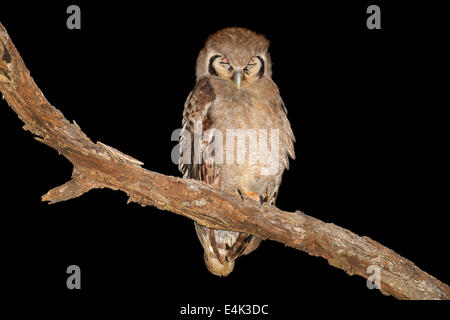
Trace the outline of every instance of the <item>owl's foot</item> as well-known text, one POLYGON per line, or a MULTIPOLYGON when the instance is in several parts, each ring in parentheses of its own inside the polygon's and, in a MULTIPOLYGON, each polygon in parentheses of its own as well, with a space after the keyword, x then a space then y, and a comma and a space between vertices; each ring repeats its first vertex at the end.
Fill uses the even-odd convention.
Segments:
POLYGON ((250 191, 246 191, 248 192, 238 189, 236 189, 237 192, 243 201, 244 201, 244 195, 249 198, 255 201, 258 201, 259 203, 259 207, 260 209, 265 201, 266 203, 266 197, 264 197, 255 192, 250 191))
POLYGON ((260 203, 258 208, 260 209, 265 202, 267 202, 267 197, 263 197, 261 194, 259 197, 259 201, 260 203))
POLYGON ((243 202, 244 200, 244 199, 242 191, 240 189, 236 189, 236 190, 240 197, 243 202))

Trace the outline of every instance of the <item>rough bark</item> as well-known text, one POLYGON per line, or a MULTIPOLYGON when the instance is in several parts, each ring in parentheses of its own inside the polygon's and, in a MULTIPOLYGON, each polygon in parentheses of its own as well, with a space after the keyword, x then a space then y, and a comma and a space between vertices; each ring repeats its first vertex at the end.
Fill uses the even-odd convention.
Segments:
POLYGON ((115 149, 100 142, 94 143, 84 134, 75 122, 71 123, 61 113, 49 103, 35 83, 2 24, 0 22, 0 90, 9 105, 25 124, 24 129, 37 136, 37 140, 55 149, 72 163, 74 167, 71 180, 64 184, 49 191, 42 199, 54 203, 74 198, 94 188, 108 188, 122 191, 128 194, 130 202, 136 202, 144 206, 149 205, 185 216, 203 225, 214 228, 226 229, 250 233, 264 239, 271 239, 315 256, 320 256, 328 260, 331 265, 345 271, 350 275, 356 274, 368 278, 367 268, 372 265, 379 267, 381 272, 381 293, 392 295, 400 299, 449 299, 450 293, 449 286, 441 282, 417 267, 413 263, 368 237, 361 237, 345 229, 330 223, 326 223, 300 212, 286 212, 272 206, 264 205, 260 208, 258 204, 249 199, 242 199, 234 195, 221 191, 201 182, 162 175, 142 168, 142 163, 115 149))

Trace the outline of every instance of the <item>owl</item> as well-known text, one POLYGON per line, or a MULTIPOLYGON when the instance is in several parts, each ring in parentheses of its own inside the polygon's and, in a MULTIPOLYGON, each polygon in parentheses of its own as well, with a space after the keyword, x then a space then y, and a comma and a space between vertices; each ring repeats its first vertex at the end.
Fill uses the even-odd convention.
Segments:
MULTIPOLYGON (((179 168, 185 178, 201 180, 227 192, 234 193, 242 198, 248 197, 262 204, 274 205, 278 192, 284 170, 289 168, 289 158, 295 159, 294 146, 295 139, 287 117, 287 112, 276 85, 272 79, 271 59, 268 50, 269 42, 265 36, 244 28, 230 27, 219 31, 209 36, 204 47, 199 53, 196 64, 196 83, 185 102, 180 137, 180 149, 179 168)), ((206 267, 213 275, 226 276, 233 271, 236 258, 254 251, 262 240, 247 233, 213 229, 195 223, 195 230, 203 248, 206 267)))

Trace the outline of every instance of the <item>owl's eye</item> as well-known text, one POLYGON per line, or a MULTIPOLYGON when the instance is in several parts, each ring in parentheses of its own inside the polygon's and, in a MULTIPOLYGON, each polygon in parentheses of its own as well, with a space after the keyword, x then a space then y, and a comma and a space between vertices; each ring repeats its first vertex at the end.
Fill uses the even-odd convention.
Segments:
POLYGON ((244 69, 245 72, 248 73, 248 71, 257 65, 257 60, 256 62, 255 58, 251 58, 247 65, 244 69))
POLYGON ((250 60, 247 66, 252 66, 256 65, 256 62, 254 58, 250 59, 250 60))
POLYGON ((232 68, 227 58, 226 57, 222 57, 224 58, 220 59, 220 63, 223 67, 227 69, 231 69, 232 68))

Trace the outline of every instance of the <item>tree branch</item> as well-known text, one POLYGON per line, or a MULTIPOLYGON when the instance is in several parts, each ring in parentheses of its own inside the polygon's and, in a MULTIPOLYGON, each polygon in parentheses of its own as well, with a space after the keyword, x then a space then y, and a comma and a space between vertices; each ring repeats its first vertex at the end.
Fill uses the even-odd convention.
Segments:
POLYGON ((392 295, 400 299, 450 299, 450 287, 416 267, 413 263, 368 237, 361 237, 345 229, 330 223, 326 223, 300 212, 286 212, 265 204, 260 208, 256 202, 221 191, 199 181, 170 177, 144 169, 141 162, 119 151, 100 142, 94 143, 84 134, 75 122, 71 123, 61 113, 48 102, 31 77, 29 72, 2 24, 0 22, 0 90, 10 106, 25 124, 24 129, 37 136, 37 140, 55 149, 72 163, 74 168, 71 180, 63 185, 49 191, 42 199, 54 203, 75 198, 94 188, 108 188, 125 192, 129 197, 129 202, 136 202, 144 206, 149 205, 185 216, 207 227, 245 232, 255 235, 263 239, 271 239, 315 256, 320 256, 328 260, 330 264, 345 271, 350 275, 356 274, 368 278, 367 268, 372 265, 379 266, 381 273, 381 293, 392 295))

